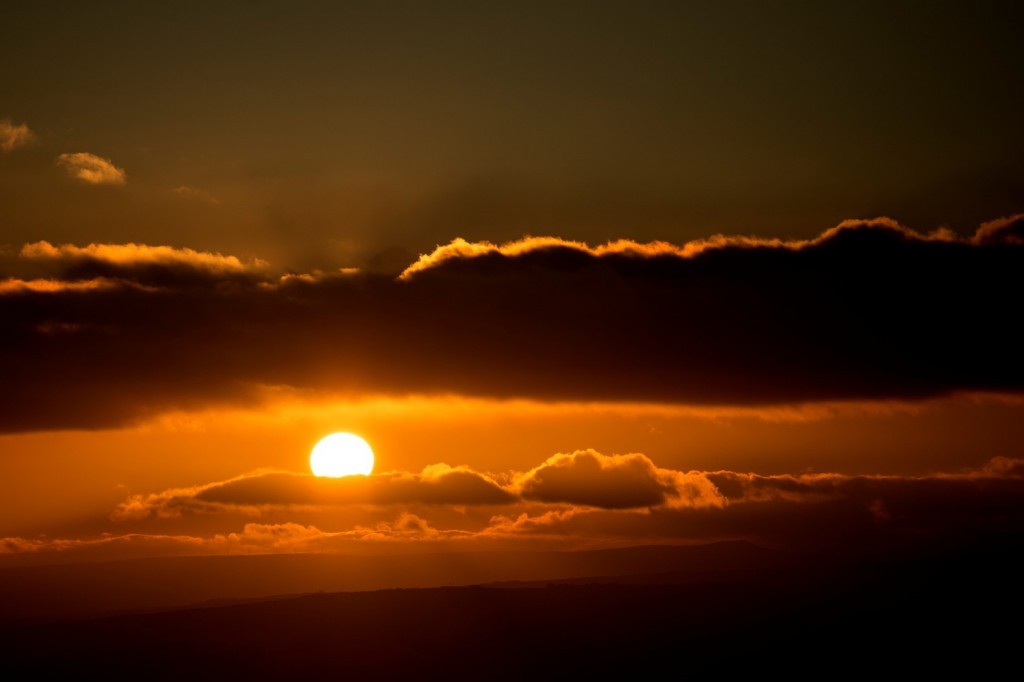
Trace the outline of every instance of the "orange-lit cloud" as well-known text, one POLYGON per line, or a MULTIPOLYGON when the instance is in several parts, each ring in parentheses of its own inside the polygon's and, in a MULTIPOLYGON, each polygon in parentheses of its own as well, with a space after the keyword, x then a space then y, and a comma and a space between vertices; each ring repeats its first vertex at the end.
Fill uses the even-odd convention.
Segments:
POLYGON ((111 554, 122 556, 134 554, 147 555, 190 554, 198 552, 209 540, 203 538, 184 535, 170 535, 130 533, 118 535, 106 534, 97 538, 73 539, 46 539, 0 538, 0 554, 70 553, 81 555, 107 556, 111 554))
POLYGON ((401 513, 392 521, 385 521, 369 526, 357 526, 350 530, 330 532, 321 530, 315 526, 292 523, 269 524, 247 523, 241 532, 215 535, 209 542, 211 547, 228 550, 257 552, 338 551, 359 543, 417 542, 453 539, 469 535, 459 531, 441 531, 433 527, 425 520, 411 513, 401 513))
POLYGON ((106 278, 99 278, 84 280, 67 281, 54 279, 32 279, 28 280, 15 278, 0 280, 0 294, 29 292, 38 293, 52 293, 74 291, 90 291, 105 288, 115 287, 121 285, 117 281, 106 278))
POLYGON ((65 153, 57 156, 56 163, 67 171, 70 176, 85 183, 95 185, 124 185, 127 177, 124 170, 116 166, 108 159, 87 152, 78 152, 76 153, 65 153))
POLYGON ((768 476, 735 472, 702 472, 726 503, 720 505, 689 509, 660 507, 620 512, 581 507, 566 511, 544 511, 496 516, 489 533, 528 534, 629 539, 635 542, 646 540, 706 540, 732 538, 790 545, 814 545, 848 549, 862 544, 953 536, 961 532, 1017 532, 1024 520, 1024 479, 1021 461, 1001 458, 980 469, 915 477, 885 476, 850 476, 836 473, 768 476))
POLYGON ((437 543, 473 540, 477 534, 459 530, 439 530, 415 514, 402 511, 392 520, 340 531, 325 531, 315 526, 289 522, 281 523, 246 523, 240 531, 216 534, 205 537, 182 534, 175 535, 139 533, 109 534, 94 538, 27 539, 14 537, 0 538, 0 556, 12 557, 30 555, 66 555, 81 559, 93 559, 193 555, 206 553, 229 554, 233 553, 260 554, 306 552, 343 552, 385 544, 430 542, 437 543))
POLYGON ((269 507, 324 505, 461 505, 476 506, 507 505, 522 501, 619 509, 658 507, 700 508, 722 506, 728 502, 704 473, 676 471, 657 467, 645 454, 605 455, 590 449, 567 454, 557 454, 528 472, 507 472, 496 477, 467 468, 436 464, 425 467, 421 473, 393 472, 335 479, 288 472, 257 472, 225 481, 149 494, 135 494, 120 504, 112 516, 118 520, 136 520, 150 517, 173 518, 186 513, 212 514, 230 512, 255 515, 269 507))
POLYGON ((225 536, 219 536, 229 543, 245 547, 261 546, 280 551, 292 550, 299 547, 308 548, 315 543, 335 534, 323 532, 314 526, 306 526, 294 523, 274 524, 265 524, 251 523, 245 525, 242 531, 238 533, 231 533, 225 536))
POLYGON ((265 262, 257 260, 245 264, 238 257, 167 246, 154 246, 130 243, 126 244, 90 244, 83 247, 69 244, 53 245, 45 240, 24 245, 19 253, 21 257, 28 260, 42 260, 57 263, 90 261, 115 266, 144 266, 148 265, 185 266, 217 273, 234 273, 243 272, 253 268, 266 266, 265 262))
POLYGON ((727 237, 719 235, 710 239, 691 242, 683 246, 678 246, 665 242, 640 243, 630 240, 617 240, 593 247, 581 242, 551 237, 530 237, 498 245, 488 242, 469 242, 461 238, 456 238, 450 244, 438 246, 431 254, 423 254, 400 274, 400 279, 411 280, 416 274, 451 262, 489 256, 514 257, 548 249, 566 249, 590 256, 621 255, 643 257, 652 257, 665 255, 687 257, 698 253, 709 245, 745 245, 751 242, 778 245, 783 243, 777 240, 763 242, 743 237, 727 237))
POLYGON ((34 140, 35 136, 26 124, 15 124, 9 119, 0 119, 0 151, 9 152, 17 148, 28 144, 34 140))
POLYGON ((177 517, 185 513, 257 513, 269 507, 371 505, 384 507, 418 505, 461 506, 525 505, 555 508, 541 525, 550 525, 562 516, 566 506, 580 510, 656 510, 710 514, 737 505, 852 503, 875 514, 891 500, 896 508, 930 499, 963 499, 963 495, 990 494, 995 502, 1024 487, 1024 460, 998 457, 982 468, 924 476, 848 475, 835 473, 775 475, 722 471, 679 471, 658 467, 643 454, 606 456, 591 449, 553 456, 528 472, 509 472, 495 477, 475 472, 468 468, 431 465, 418 474, 396 472, 339 479, 319 479, 309 475, 280 472, 259 472, 226 481, 130 497, 113 512, 116 520, 177 517))
MULTIPOLYGON (((67 244, 54 245, 46 240, 22 245, 15 263, 39 276, 36 281, 67 282, 69 287, 76 286, 82 281, 91 280, 126 289, 149 289, 153 294, 162 291, 181 293, 196 288, 232 286, 242 281, 254 287, 271 277, 267 263, 258 259, 243 260, 235 256, 161 245, 95 243, 82 246, 67 244)), ((50 290, 58 290, 56 283, 50 290)))
POLYGON ((574 509, 549 510, 531 515, 525 511, 515 516, 507 515, 497 515, 492 517, 490 526, 480 533, 487 536, 502 536, 543 535, 547 533, 548 529, 559 528, 571 522, 577 515, 594 513, 595 509, 574 509))
POLYGON ((92 539, 7 538, 0 540, 0 551, 12 554, 48 552, 73 553, 126 553, 125 545, 155 554, 234 550, 271 551, 342 551, 368 549, 372 543, 458 542, 462 547, 489 547, 495 542, 542 542, 562 547, 681 542, 735 539, 797 547, 812 545, 841 549, 895 541, 922 541, 982 530, 988 533, 1015 532, 1024 524, 1024 459, 997 458, 980 468, 920 476, 855 476, 836 473, 776 475, 723 471, 683 472, 659 468, 642 455, 605 456, 593 451, 556 456, 529 472, 502 474, 503 488, 494 479, 463 468, 429 467, 421 474, 394 473, 340 481, 323 481, 293 474, 267 473, 240 477, 229 481, 129 498, 115 510, 113 531, 92 539), (246 522, 242 531, 176 535, 166 530, 185 514, 234 515, 300 506, 336 507, 367 504, 380 508, 383 520, 338 525, 340 517, 328 512, 318 524, 289 521, 246 522), (133 532, 117 533, 119 524, 129 524, 133 532), (481 524, 475 509, 485 514, 481 524))
MULTIPOLYGON (((947 234, 919 235, 886 219, 845 223, 812 240, 796 242, 724 238, 679 246, 618 242, 595 248, 553 239, 525 240, 503 248, 456 242, 453 249, 422 261, 402 281, 371 273, 280 274, 262 262, 165 246, 28 244, 13 262, 20 267, 35 267, 37 280, 113 279, 138 285, 65 292, 13 286, 0 300, 9 351, 0 365, 17 400, 0 403, 0 431, 116 426, 171 410, 253 402, 266 385, 352 396, 456 395, 555 402, 657 403, 727 409, 848 402, 913 401, 956 393, 1018 393, 1024 390, 1024 369, 1017 352, 1024 339, 1013 315, 1018 272, 1024 269, 1024 247, 1008 238, 959 239, 947 234), (36 330, 56 327, 80 330, 59 342, 37 343, 36 330), (47 381, 48 374, 74 380, 47 381)), ((1008 218, 997 231, 1002 234, 1015 223, 1008 218)))
POLYGON ((377 542, 388 542, 431 541, 472 539, 475 534, 470 531, 455 529, 440 530, 434 527, 425 519, 411 513, 403 512, 392 522, 381 522, 369 527, 358 526, 348 535, 364 541, 377 542))
MULTIPOLYGON (((680 258, 693 258, 707 251, 725 249, 754 249, 759 248, 797 250, 815 246, 836 238, 846 230, 878 229, 894 233, 913 241, 957 241, 956 236, 947 231, 940 230, 930 234, 921 234, 902 226, 890 218, 878 218, 871 220, 847 220, 824 232, 817 238, 806 240, 786 240, 771 238, 719 234, 708 238, 694 240, 680 246, 661 241, 643 243, 625 239, 615 240, 594 247, 582 242, 550 237, 529 237, 499 245, 488 242, 471 242, 458 238, 446 245, 439 246, 429 254, 423 254, 400 274, 400 279, 409 280, 419 273, 457 261, 463 261, 479 258, 516 258, 536 252, 557 251, 573 252, 593 258, 616 256, 640 258, 656 258, 666 256, 680 258)), ((984 225, 979 234, 989 226, 1009 219, 1003 219, 984 225)))
POLYGON ((972 239, 975 243, 988 245, 1007 244, 1024 245, 1024 214, 1016 214, 982 224, 972 239))
POLYGON ((256 515, 263 506, 372 504, 376 505, 415 504, 438 505, 484 505, 507 504, 515 500, 515 496, 489 477, 466 468, 439 464, 426 467, 421 473, 394 472, 334 479, 287 472, 259 472, 225 481, 188 488, 173 489, 153 494, 133 496, 121 504, 113 514, 116 519, 137 519, 152 516, 168 518, 179 516, 183 513, 215 513, 226 509, 256 515))
POLYGON ((725 500, 702 473, 687 473, 658 468, 649 458, 641 454, 616 455, 606 456, 591 449, 568 454, 555 455, 542 464, 517 478, 516 487, 524 499, 553 503, 564 503, 612 509, 651 507, 669 504, 690 507, 722 506, 725 500))

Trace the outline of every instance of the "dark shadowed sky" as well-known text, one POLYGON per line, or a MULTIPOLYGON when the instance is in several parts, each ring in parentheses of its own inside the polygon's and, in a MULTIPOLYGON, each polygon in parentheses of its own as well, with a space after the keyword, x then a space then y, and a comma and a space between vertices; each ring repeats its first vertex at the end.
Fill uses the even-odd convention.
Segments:
POLYGON ((887 215, 920 231, 946 225, 967 234, 980 222, 1023 209, 1024 91, 1021 85, 1020 9, 1005 3, 828 3, 667 2, 375 3, 178 2, 155 6, 126 2, 24 3, 5 8, 0 33, 0 119, 29 126, 35 141, 0 157, 1 243, 36 241, 139 241, 257 255, 283 267, 394 266, 455 236, 503 241, 529 233, 595 241, 619 237, 680 242, 718 232, 807 238, 844 219, 887 215), (124 171, 127 182, 111 187, 83 186, 52 164, 59 153, 94 153, 124 171))

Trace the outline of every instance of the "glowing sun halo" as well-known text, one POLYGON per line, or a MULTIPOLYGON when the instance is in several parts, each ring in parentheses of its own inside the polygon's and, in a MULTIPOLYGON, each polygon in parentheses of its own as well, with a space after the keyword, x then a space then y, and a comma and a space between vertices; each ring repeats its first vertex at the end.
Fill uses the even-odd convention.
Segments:
POLYGON ((352 475, 368 475, 372 472, 374 464, 374 454, 368 443, 363 439, 355 434, 339 432, 326 436, 315 445, 310 456, 310 466, 314 475, 320 477, 340 477, 352 475))

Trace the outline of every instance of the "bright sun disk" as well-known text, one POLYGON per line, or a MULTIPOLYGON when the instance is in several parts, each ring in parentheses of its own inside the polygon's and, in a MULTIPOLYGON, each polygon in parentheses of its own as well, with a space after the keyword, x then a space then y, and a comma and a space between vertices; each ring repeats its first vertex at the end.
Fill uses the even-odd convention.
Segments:
POLYGON ((310 456, 310 466, 314 475, 320 477, 342 477, 352 475, 368 475, 372 472, 374 464, 374 454, 368 443, 361 437, 350 433, 338 432, 326 436, 315 445, 310 456))

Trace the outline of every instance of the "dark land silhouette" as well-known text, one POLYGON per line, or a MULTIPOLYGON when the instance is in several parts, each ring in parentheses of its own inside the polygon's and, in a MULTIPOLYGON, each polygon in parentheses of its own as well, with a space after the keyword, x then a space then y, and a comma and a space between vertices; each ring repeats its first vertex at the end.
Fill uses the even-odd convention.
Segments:
POLYGON ((322 554, 224 555, 134 559, 118 561, 0 568, 0 622, 11 625, 96 616, 128 611, 172 608, 219 600, 244 599, 305 593, 452 586, 511 581, 557 580, 598 576, 617 577, 643 575, 655 572, 676 572, 673 580, 698 579, 712 573, 719 580, 741 577, 752 568, 762 571, 799 564, 802 556, 737 541, 693 546, 651 546, 589 551, 457 552, 367 556, 322 554))
MULTIPOLYGON (((2 639, 7 670, 18 673, 102 676, 108 679, 578 679, 582 675, 628 675, 642 679, 775 672, 798 678, 966 671, 977 679, 1015 662, 1022 599, 1016 585, 1023 564, 1022 539, 1001 537, 856 558, 786 554, 734 543, 682 548, 640 548, 583 553, 567 557, 562 569, 648 567, 644 572, 507 581, 482 585, 326 593, 216 603, 109 616, 6 626, 2 639)), ((350 557, 205 557, 193 562, 169 559, 159 568, 229 566, 241 577, 249 568, 292 560, 298 568, 320 560, 355 561, 350 557)), ((519 558, 523 576, 541 562, 519 558)), ((390 557, 392 563, 414 564, 423 557, 390 557)), ((225 579, 228 573, 213 571, 210 580, 225 579)))

